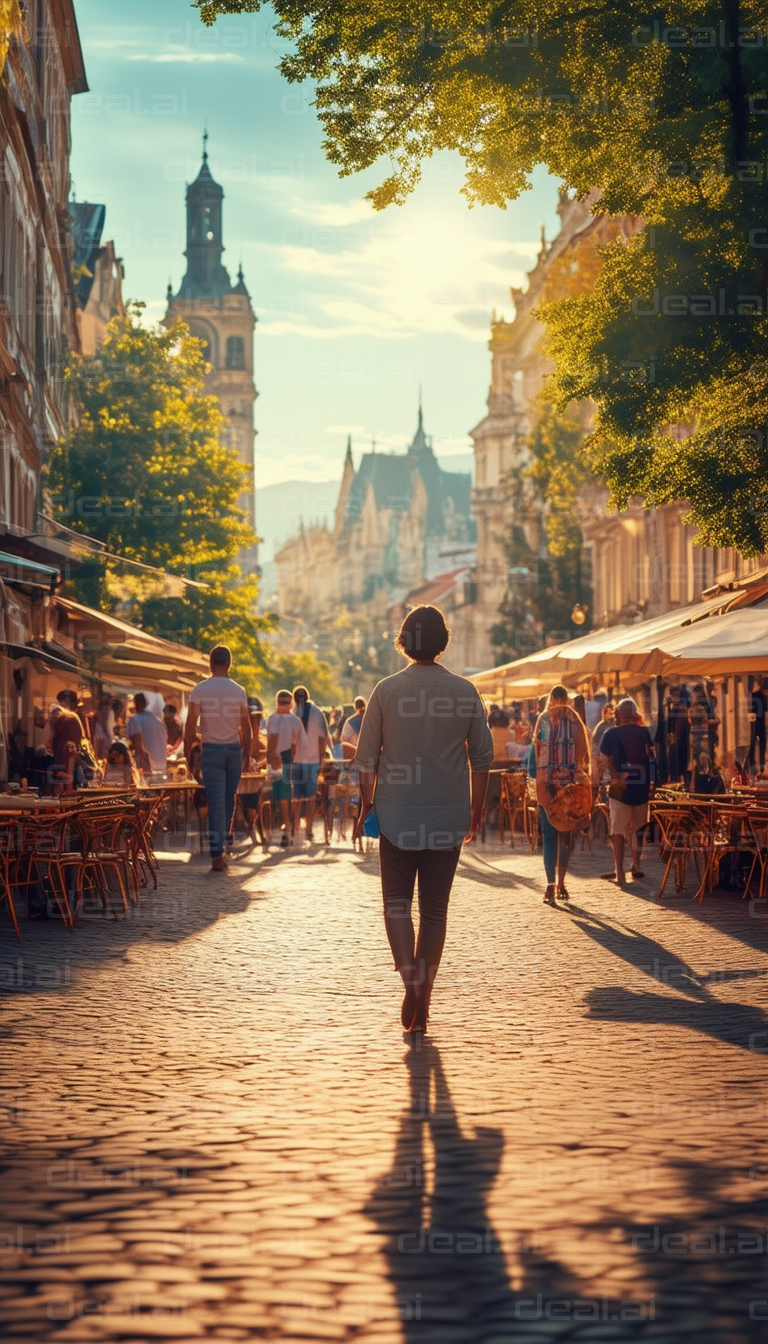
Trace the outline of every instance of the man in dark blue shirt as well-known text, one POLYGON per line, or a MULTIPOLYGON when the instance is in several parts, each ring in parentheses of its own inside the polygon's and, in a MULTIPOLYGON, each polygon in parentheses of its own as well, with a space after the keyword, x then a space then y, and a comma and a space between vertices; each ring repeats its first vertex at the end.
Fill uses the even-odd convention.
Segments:
POLYGON ((618 883, 624 883, 625 839, 630 836, 632 852, 632 878, 638 879, 644 876, 640 866, 644 833, 649 817, 648 803, 655 780, 654 748, 649 731, 642 723, 636 702, 626 697, 616 707, 616 725, 605 732, 600 745, 601 764, 609 767, 611 776, 609 790, 610 836, 615 858, 615 872, 604 876, 618 883))

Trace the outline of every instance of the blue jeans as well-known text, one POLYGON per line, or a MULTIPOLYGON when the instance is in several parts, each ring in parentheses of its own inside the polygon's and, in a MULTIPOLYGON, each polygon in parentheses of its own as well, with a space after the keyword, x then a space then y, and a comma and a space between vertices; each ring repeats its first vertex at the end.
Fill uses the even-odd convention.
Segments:
POLYGON ((219 857, 223 853, 225 840, 231 837, 231 828, 237 787, 242 773, 242 752, 239 744, 204 744, 202 748, 202 767, 203 785, 209 804, 209 837, 211 858, 219 857))
POLYGON ((549 820, 543 807, 539 806, 538 813, 543 845, 543 858, 547 882, 550 886, 556 882, 556 872, 559 865, 564 870, 567 866, 572 838, 571 833, 558 832, 549 820))

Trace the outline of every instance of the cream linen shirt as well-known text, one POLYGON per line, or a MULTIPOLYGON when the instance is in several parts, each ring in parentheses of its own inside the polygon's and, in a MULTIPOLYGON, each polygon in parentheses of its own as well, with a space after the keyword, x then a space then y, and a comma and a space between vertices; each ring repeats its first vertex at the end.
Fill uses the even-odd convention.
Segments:
POLYGON ((472 683, 437 664, 428 666, 413 664, 376 684, 365 713, 353 765, 361 769, 376 772, 375 809, 381 831, 391 843, 404 850, 445 849, 459 846, 469 831, 471 818, 469 771, 486 772, 493 761, 493 744, 482 700, 472 683))

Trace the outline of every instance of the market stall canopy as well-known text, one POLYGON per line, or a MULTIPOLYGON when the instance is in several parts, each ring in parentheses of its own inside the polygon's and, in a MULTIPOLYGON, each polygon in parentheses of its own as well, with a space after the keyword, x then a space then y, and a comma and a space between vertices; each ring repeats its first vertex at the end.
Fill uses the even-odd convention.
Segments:
POLYGON ((664 640, 663 674, 696 677, 768 672, 768 601, 752 607, 739 609, 713 618, 709 621, 682 629, 674 635, 664 640))
MULTIPOLYGON (((557 680, 572 687, 589 675, 631 674, 660 675, 665 672, 665 660, 670 640, 683 629, 700 628, 699 622, 724 619, 720 614, 729 607, 756 600, 764 593, 765 584, 751 584, 743 589, 719 591, 701 601, 648 620, 602 628, 499 667, 475 675, 470 679, 485 698, 504 700, 531 697, 546 693, 557 680)), ((751 616, 756 608, 750 607, 741 613, 751 616)))
POLYGON ((204 654, 185 645, 151 635, 113 615, 100 612, 67 598, 57 596, 54 603, 60 612, 59 636, 67 638, 80 658, 97 677, 112 684, 130 688, 188 690, 209 674, 208 659, 204 654))
POLYGON ((633 624, 602 629, 562 646, 561 659, 565 669, 582 677, 590 674, 605 675, 620 672, 643 673, 649 675, 660 675, 663 670, 663 651, 669 638, 685 628, 706 618, 711 619, 723 606, 723 596, 719 596, 666 613, 662 616, 633 624))
POLYGON ((98 660, 97 678, 112 691, 125 693, 138 689, 166 694, 171 692, 188 694, 200 680, 199 676, 193 677, 180 674, 172 664, 129 662, 122 660, 114 660, 106 656, 98 660))
POLYGON ((51 654, 49 650, 30 645, 11 643, 4 645, 5 653, 15 661, 32 659, 36 670, 67 673, 72 677, 84 682, 97 680, 93 674, 69 660, 65 660, 51 654))
POLYGON ((560 676, 564 665, 558 661, 560 652, 569 645, 559 644, 542 649, 533 654, 510 663, 475 674, 470 679, 484 698, 506 701, 512 698, 526 698, 538 696, 548 690, 560 676))

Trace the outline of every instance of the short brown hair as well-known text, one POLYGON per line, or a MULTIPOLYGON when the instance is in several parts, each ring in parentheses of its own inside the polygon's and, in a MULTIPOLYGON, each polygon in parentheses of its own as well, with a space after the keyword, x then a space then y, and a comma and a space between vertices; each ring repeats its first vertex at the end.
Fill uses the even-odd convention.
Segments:
POLYGON ((416 661, 431 661, 440 655, 448 645, 450 634, 443 613, 439 608, 430 605, 414 607, 403 620, 396 638, 395 647, 406 656, 416 661))
POLYGON ((231 650, 226 645, 217 645, 212 648, 210 652, 209 659, 211 667, 217 666, 230 667, 232 660, 231 650))
POLYGON ((567 688, 560 684, 558 684, 551 689, 549 695, 549 701, 558 703, 567 702, 569 697, 567 688))

